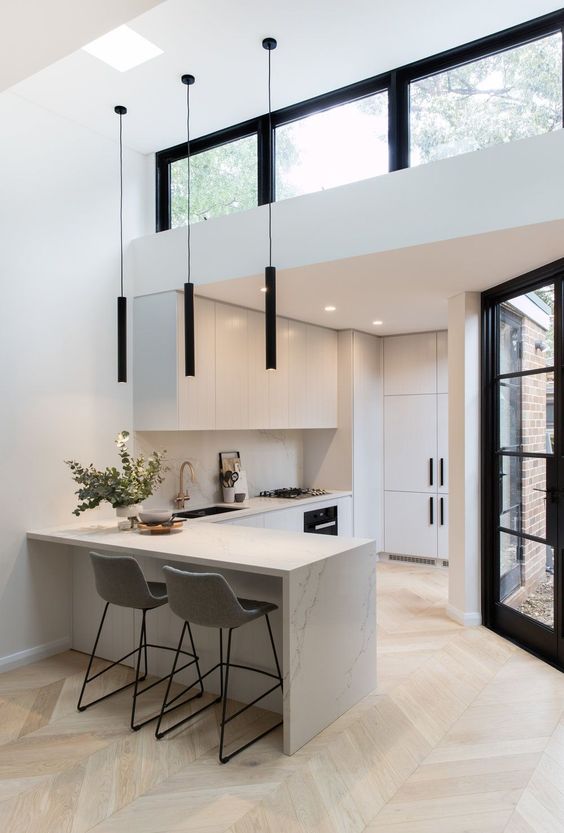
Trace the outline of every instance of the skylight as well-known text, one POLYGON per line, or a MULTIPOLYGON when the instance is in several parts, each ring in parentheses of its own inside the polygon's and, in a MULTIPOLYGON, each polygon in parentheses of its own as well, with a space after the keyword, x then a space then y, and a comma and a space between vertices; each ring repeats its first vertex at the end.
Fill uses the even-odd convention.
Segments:
POLYGON ((121 25, 105 35, 95 40, 83 47, 85 51, 121 72, 127 71, 161 54, 162 50, 126 25, 121 25))

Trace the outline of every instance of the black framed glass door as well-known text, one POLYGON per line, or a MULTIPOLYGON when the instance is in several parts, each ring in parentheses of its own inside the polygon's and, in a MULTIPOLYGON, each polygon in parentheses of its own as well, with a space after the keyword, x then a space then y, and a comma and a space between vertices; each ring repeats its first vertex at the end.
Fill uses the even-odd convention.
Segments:
POLYGON ((485 624, 553 662, 564 664, 562 601, 562 553, 564 549, 564 471, 562 421, 559 416, 562 397, 562 298, 564 279, 564 263, 560 261, 483 294, 483 347, 484 369, 482 442, 483 448, 483 602, 485 624))

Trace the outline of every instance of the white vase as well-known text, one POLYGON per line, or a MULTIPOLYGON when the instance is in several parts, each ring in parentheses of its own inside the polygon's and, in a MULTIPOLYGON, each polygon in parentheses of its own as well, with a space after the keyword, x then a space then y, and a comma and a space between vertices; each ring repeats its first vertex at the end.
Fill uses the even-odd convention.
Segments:
POLYGON ((124 530, 131 529, 133 526, 134 520, 136 520, 139 513, 144 508, 139 504, 132 504, 132 505, 116 507, 115 509, 118 520, 118 528, 124 530))

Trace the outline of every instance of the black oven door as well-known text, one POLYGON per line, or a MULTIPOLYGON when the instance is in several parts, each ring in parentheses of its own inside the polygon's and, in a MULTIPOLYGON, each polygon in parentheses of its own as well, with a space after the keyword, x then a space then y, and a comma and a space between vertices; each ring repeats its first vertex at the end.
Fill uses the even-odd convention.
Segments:
POLYGON ((326 535, 338 535, 338 513, 337 506, 333 506, 309 511, 304 513, 304 532, 308 533, 326 535))

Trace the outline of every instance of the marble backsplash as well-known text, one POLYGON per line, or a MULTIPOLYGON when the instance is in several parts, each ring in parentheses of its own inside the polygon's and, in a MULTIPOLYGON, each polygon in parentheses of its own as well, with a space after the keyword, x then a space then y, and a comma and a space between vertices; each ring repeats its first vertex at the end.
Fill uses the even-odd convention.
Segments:
POLYGON ((298 430, 276 431, 251 431, 136 432, 135 437, 136 453, 148 454, 152 451, 166 449, 167 463, 170 469, 162 485, 152 497, 144 502, 144 507, 163 508, 171 506, 178 491, 180 466, 184 460, 189 460, 195 468, 196 478, 194 483, 190 482, 190 471, 186 470, 186 489, 191 497, 189 505, 196 507, 216 503, 222 499, 218 476, 219 468, 219 452, 237 450, 241 456, 242 468, 246 471, 250 497, 256 496, 260 491, 290 486, 303 486, 303 432, 298 430))

